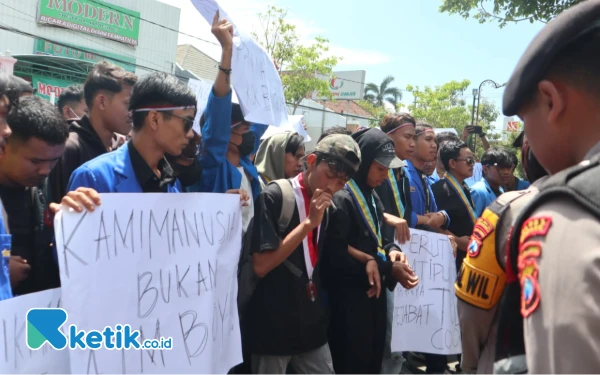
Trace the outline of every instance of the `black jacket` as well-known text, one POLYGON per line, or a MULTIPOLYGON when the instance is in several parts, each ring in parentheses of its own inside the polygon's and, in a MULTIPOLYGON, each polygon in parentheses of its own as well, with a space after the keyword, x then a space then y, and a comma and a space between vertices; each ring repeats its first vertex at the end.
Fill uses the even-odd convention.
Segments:
MULTIPOLYGON (((414 228, 417 223, 411 223, 412 209, 412 205, 410 195, 410 183, 408 177, 404 168, 399 168, 394 170, 397 181, 402 202, 404 205, 405 210, 403 219, 407 220, 409 227, 414 228)), ((374 189, 381 200, 384 208, 384 212, 399 217, 400 217, 392 189, 387 181, 386 181, 374 189)), ((381 229, 383 239, 385 243, 394 243, 395 228, 384 224, 381 229)))
POLYGON ((12 255, 17 255, 27 260, 31 268, 28 278, 16 287, 13 294, 20 295, 60 287, 59 269, 54 257, 54 248, 53 243, 54 239, 53 216, 49 209, 49 198, 51 193, 48 178, 42 184, 37 187, 27 188, 28 195, 32 200, 32 204, 30 208, 32 211, 32 220, 34 241, 33 242, 33 248, 27 249, 13 249, 12 255))
POLYGON ((75 121, 70 124, 70 133, 66 145, 65 151, 60 160, 50 174, 50 185, 52 192, 51 198, 53 202, 59 203, 67 192, 67 188, 70 177, 74 170, 83 164, 107 152, 106 148, 92 127, 88 117, 84 116, 79 121, 75 121))

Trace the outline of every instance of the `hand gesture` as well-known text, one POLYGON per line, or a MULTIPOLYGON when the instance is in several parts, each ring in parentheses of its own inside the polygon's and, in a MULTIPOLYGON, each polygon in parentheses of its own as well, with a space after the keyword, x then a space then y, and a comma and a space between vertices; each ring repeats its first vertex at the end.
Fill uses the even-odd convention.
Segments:
POLYGON ((322 220, 325 211, 331 204, 332 195, 327 193, 320 189, 316 189, 311 199, 311 203, 309 211, 309 216, 308 218, 310 227, 314 229, 319 226, 322 220))
POLYGON ((425 216, 429 218, 428 222, 425 224, 435 229, 439 229, 445 224, 446 220, 446 219, 445 215, 440 212, 436 212, 438 213, 429 213, 425 215, 425 216))
POLYGON ((411 237, 409 228, 408 223, 405 219, 390 215, 389 218, 390 218, 388 223, 395 228, 395 238, 398 243, 403 244, 409 241, 411 237))
POLYGON ((406 289, 411 289, 415 287, 418 283, 419 279, 412 269, 408 264, 401 262, 394 262, 392 268, 392 275, 395 280, 399 283, 406 289))
POLYGON ((223 48, 231 48, 233 44, 233 24, 228 21, 224 19, 219 20, 219 11, 218 9, 213 19, 211 31, 215 36, 223 48))
POLYGON ((461 140, 466 142, 468 137, 474 130, 475 129, 474 126, 465 126, 462 133, 461 140))
POLYGON ((389 257, 392 262, 400 262, 408 264, 408 260, 406 256, 407 255, 402 252, 397 250, 393 250, 389 252, 389 257))
POLYGON ((250 197, 248 193, 245 189, 231 189, 226 191, 226 194, 239 194, 240 196, 240 203, 241 201, 243 207, 247 207, 250 197))
POLYGON ((381 282, 377 262, 375 259, 370 259, 366 264, 366 270, 369 282, 371 286, 367 293, 369 298, 379 298, 381 291, 381 282))
POLYGON ((28 276, 31 269, 31 267, 26 260, 19 256, 10 256, 9 261, 9 270, 11 286, 13 288, 17 287, 20 283, 27 279, 28 276))
POLYGON ((98 192, 90 188, 80 187, 73 191, 68 192, 66 196, 62 198, 61 204, 51 203, 50 208, 51 212, 57 213, 61 209, 61 205, 68 207, 79 213, 86 209, 92 213, 97 205, 98 206, 102 203, 98 192))

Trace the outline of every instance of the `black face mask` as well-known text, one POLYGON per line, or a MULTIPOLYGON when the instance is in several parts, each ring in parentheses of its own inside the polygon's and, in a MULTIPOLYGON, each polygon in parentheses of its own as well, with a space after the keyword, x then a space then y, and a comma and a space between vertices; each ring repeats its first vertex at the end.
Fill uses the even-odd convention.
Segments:
POLYGON ((237 146, 240 154, 240 157, 244 157, 250 155, 250 153, 254 150, 255 136, 253 132, 250 131, 245 133, 242 136, 242 142, 241 144, 237 146))
POLYGON ((176 164, 172 164, 173 169, 175 169, 178 179, 181 183, 183 187, 187 187, 193 185, 201 178, 202 172, 202 168, 196 159, 191 165, 187 166, 176 164))

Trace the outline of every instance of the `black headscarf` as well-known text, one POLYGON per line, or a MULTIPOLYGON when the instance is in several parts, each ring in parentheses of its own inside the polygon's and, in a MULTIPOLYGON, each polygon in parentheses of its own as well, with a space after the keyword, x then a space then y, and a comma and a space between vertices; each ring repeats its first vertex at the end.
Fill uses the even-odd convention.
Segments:
POLYGON ((373 189, 367 185, 367 179, 370 168, 375 158, 380 147, 384 144, 393 141, 382 131, 375 128, 369 128, 353 133, 352 136, 359 146, 361 153, 361 163, 359 169, 353 178, 363 194, 367 202, 373 216, 374 217, 381 216, 376 214, 375 210, 371 203, 372 199, 373 189))

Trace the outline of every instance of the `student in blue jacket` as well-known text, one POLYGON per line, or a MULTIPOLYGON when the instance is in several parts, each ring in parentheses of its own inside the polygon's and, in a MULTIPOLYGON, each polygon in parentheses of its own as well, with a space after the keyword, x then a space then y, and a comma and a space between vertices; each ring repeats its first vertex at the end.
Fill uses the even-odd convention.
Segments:
POLYGON ((483 168, 483 179, 471 186, 470 193, 474 204, 477 217, 480 217, 485 209, 504 192, 502 186, 507 184, 513 172, 514 167, 512 164, 510 156, 505 150, 497 148, 490 148, 482 156, 481 161, 483 168))
POLYGON ((199 181, 187 190, 193 192, 207 192, 224 193, 231 189, 245 189, 249 194, 250 198, 246 207, 242 210, 243 228, 245 233, 254 214, 254 202, 257 198, 261 190, 257 169, 249 158, 251 154, 256 152, 260 138, 266 130, 267 125, 251 124, 245 121, 239 104, 232 104, 230 82, 233 39, 233 26, 225 20, 218 21, 216 16, 211 30, 221 45, 222 53, 218 74, 208 99, 207 105, 200 121, 202 133, 202 150, 199 157, 203 175, 199 181))
POLYGON ((172 168, 165 158, 165 154, 179 155, 193 137, 192 126, 196 111, 196 96, 189 88, 174 77, 165 73, 153 73, 146 76, 135 84, 130 101, 134 131, 131 140, 113 152, 102 155, 86 163, 74 171, 69 182, 68 190, 73 191, 80 187, 90 188, 100 193, 121 193, 164 192, 173 193, 182 191, 180 185, 174 176, 172 168))

